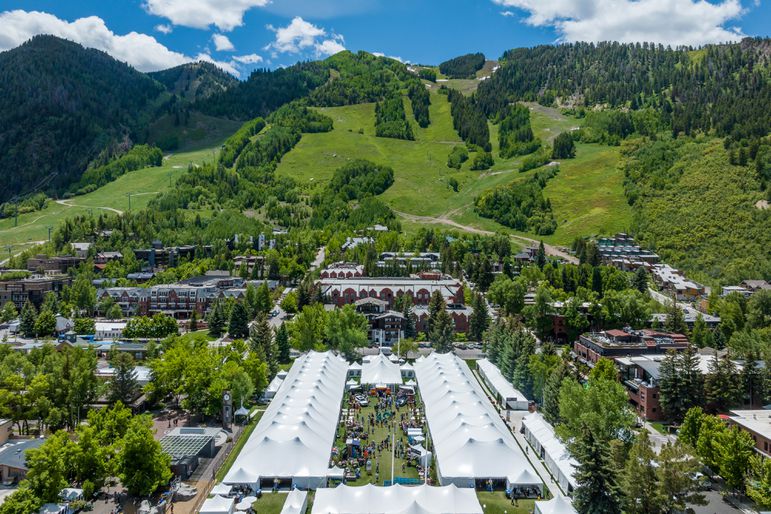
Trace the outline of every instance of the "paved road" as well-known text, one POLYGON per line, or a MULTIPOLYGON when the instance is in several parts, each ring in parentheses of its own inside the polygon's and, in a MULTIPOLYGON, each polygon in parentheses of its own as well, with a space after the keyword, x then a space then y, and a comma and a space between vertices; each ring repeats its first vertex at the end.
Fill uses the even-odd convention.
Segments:
MULTIPOLYGON (((450 226, 466 232, 483 235, 494 235, 494 232, 466 225, 461 224, 449 218, 447 214, 437 217, 416 215, 394 210, 396 214, 410 221, 421 223, 438 224, 442 224, 450 226)), ((574 256, 554 246, 543 243, 547 255, 559 257, 567 262, 575 264, 579 263, 578 259, 574 256)), ((527 237, 516 235, 511 235, 512 238, 532 245, 538 245, 540 241, 527 237)))
POLYGON ((310 269, 312 271, 316 269, 322 265, 325 259, 325 247, 323 246, 318 249, 318 251, 314 260, 311 264, 310 269))

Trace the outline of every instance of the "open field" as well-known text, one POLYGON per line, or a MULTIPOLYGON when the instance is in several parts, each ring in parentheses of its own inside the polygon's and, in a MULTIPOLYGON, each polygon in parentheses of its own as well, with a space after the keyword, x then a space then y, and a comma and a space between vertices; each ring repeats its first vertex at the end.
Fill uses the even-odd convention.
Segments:
POLYGON ((475 91, 481 81, 479 79, 483 77, 490 77, 493 68, 499 63, 497 61, 487 60, 482 68, 478 70, 474 79, 448 79, 440 73, 438 67, 436 69, 438 79, 447 79, 446 82, 439 82, 439 85, 445 85, 458 90, 464 94, 469 95, 475 91))
MULTIPOLYGON (((362 158, 393 167, 395 174, 394 184, 382 195, 382 199, 396 211, 433 220, 404 217, 404 229, 413 230, 430 222, 452 228, 447 221, 482 230, 517 233, 491 220, 482 218, 473 211, 474 198, 487 189, 521 179, 535 172, 519 173, 518 168, 521 158, 501 160, 497 155, 497 126, 491 125, 491 136, 496 163, 491 169, 483 172, 469 170, 471 158, 459 172, 446 167, 447 156, 454 145, 462 143, 453 128, 446 97, 434 91, 431 96, 431 125, 424 130, 414 125, 416 141, 408 141, 374 137, 374 104, 370 104, 318 109, 333 118, 335 129, 327 133, 305 134, 299 144, 284 157, 278 168, 278 173, 293 177, 312 188, 329 180, 336 169, 352 159, 362 158), (453 192, 447 183, 452 176, 461 184, 459 192, 453 192)), ((611 233, 628 228, 632 213, 623 195, 623 175, 617 168, 618 148, 596 145, 577 144, 577 158, 561 162, 561 173, 548 183, 545 194, 551 200, 558 227, 556 233, 542 239, 555 244, 569 244, 577 235, 611 233)), ((530 104, 533 129, 538 137, 548 141, 561 132, 579 125, 579 121, 562 115, 558 110, 530 104)), ((519 233, 532 238, 533 234, 519 233)))
POLYGON ((198 150, 171 154, 164 157, 162 166, 145 168, 128 173, 90 193, 65 200, 55 201, 51 200, 43 210, 20 215, 16 226, 13 218, 0 219, 0 243, 3 247, 11 245, 13 254, 36 242, 48 239, 48 227, 55 227, 67 217, 90 212, 96 213, 100 210, 115 212, 122 212, 128 210, 128 194, 131 193, 131 209, 144 208, 156 194, 170 188, 176 178, 186 171, 189 164, 212 160, 221 142, 212 147, 198 150))

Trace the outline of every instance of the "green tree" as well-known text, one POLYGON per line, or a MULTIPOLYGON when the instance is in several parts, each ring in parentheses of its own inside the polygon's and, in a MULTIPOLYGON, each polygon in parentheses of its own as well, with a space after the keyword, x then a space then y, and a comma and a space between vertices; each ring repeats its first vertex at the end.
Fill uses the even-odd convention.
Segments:
POLYGON ((741 377, 737 372, 736 367, 726 354, 722 359, 716 353, 710 361, 708 368, 708 373, 704 382, 704 386, 707 410, 713 413, 725 412, 730 408, 741 402, 742 396, 741 377))
POLYGON ((587 388, 574 380, 564 380, 561 387, 559 411, 562 422, 557 428, 558 433, 566 440, 570 440, 579 436, 585 427, 589 429, 597 440, 606 443, 612 439, 618 438, 620 434, 629 434, 634 423, 635 418, 629 406, 627 393, 622 385, 616 381, 601 380, 590 381, 587 388))
POLYGON ((677 302, 677 298, 673 297, 667 306, 666 312, 667 316, 663 327, 670 332, 681 333, 686 333, 687 329, 684 319, 684 315, 677 302))
POLYGON ((488 298, 495 304, 501 307, 503 314, 510 316, 520 314, 524 306, 524 298, 527 291, 527 284, 524 279, 518 278, 513 280, 503 275, 499 275, 492 284, 488 292, 488 298))
POLYGON ((589 426, 583 426, 580 431, 573 447, 573 455, 579 463, 575 475, 577 485, 573 497, 573 506, 579 514, 620 514, 622 510, 620 501, 622 496, 616 478, 616 471, 612 464, 606 440, 597 438, 589 426))
MULTIPOLYGON (((760 509, 767 509, 771 507, 771 459, 765 458, 759 455, 754 455, 750 462, 750 473, 747 481, 746 492, 748 497, 757 504, 760 509)), ((0 514, 3 512, 0 506, 0 514)))
POLYGON ((43 309, 35 320, 34 329, 36 337, 50 337, 56 333, 56 317, 49 309, 43 309))
POLYGON ((743 490, 745 485, 745 480, 750 466, 751 458, 754 454, 754 449, 755 445, 751 435, 735 426, 722 431, 718 436, 717 441, 717 451, 720 475, 724 478, 727 486, 735 490, 743 490))
POLYGON ((137 496, 146 496, 151 494, 161 486, 167 483, 172 474, 170 468, 170 457, 162 451, 160 444, 153 436, 151 420, 145 416, 136 416, 130 420, 117 457, 118 471, 122 484, 130 494, 137 496))
POLYGON ((525 308, 525 312, 529 325, 535 330, 536 334, 539 338, 544 339, 552 333, 553 321, 553 311, 552 304, 553 300, 547 283, 543 283, 536 289, 534 304, 525 308))
POLYGON ((225 326, 227 321, 222 303, 218 299, 214 304, 209 314, 208 321, 209 332, 212 336, 217 337, 221 336, 225 330, 225 326))
POLYGON ((140 388, 137 379, 134 359, 132 355, 126 352, 115 351, 110 363, 115 370, 113 378, 110 382, 109 387, 109 398, 112 403, 119 401, 125 404, 129 404, 135 399, 139 392, 140 388))
POLYGON ((123 317, 123 312, 121 308, 117 303, 113 303, 106 312, 106 317, 111 320, 119 319, 123 317))
POLYGON ((284 364, 290 362, 290 352, 289 335, 285 324, 282 323, 276 333, 275 339, 277 350, 279 363, 284 364))
POLYGON ((428 309, 427 332, 431 332, 434 323, 437 315, 441 311, 446 309, 446 304, 441 292, 437 288, 432 294, 429 301, 428 309))
POLYGON ((553 144, 552 159, 566 159, 575 157, 575 146, 573 136, 568 132, 562 132, 554 139, 553 144))
POLYGON ((237 302, 232 308, 228 325, 228 334, 235 339, 246 339, 249 335, 249 317, 246 308, 243 303, 237 302))
POLYGON ((757 291, 751 296, 747 303, 746 311, 746 320, 749 327, 758 329, 767 327, 771 327, 771 290, 767 289, 757 291))
POLYGON ((318 349, 323 349, 322 341, 325 329, 327 313, 324 310, 323 305, 315 303, 303 307, 301 312, 293 319, 290 328, 291 339, 294 347, 301 352, 305 352, 318 349))
POLYGON ((3 306, 2 310, 0 310, 0 322, 8 322, 14 320, 18 317, 18 312, 15 305, 12 301, 7 301, 3 306))
POLYGON ((274 341, 274 337, 273 330, 270 324, 267 316, 264 312, 260 312, 252 329, 249 342, 253 352, 258 352, 261 357, 268 365, 270 374, 273 375, 277 372, 278 368, 277 350, 274 341))
POLYGON ((95 322, 93 318, 76 318, 74 321, 74 330, 77 334, 81 335, 85 334, 87 335, 91 335, 95 334, 95 322))
POLYGON ((273 301, 268 287, 267 282, 263 282, 260 286, 257 291, 257 299, 256 308, 258 313, 269 313, 273 307, 273 301))
POLYGON ((434 317, 431 330, 429 334, 429 339, 435 351, 439 353, 447 353, 451 352, 453 348, 454 332, 454 324, 451 317, 445 308, 442 308, 434 317))
POLYGON ((22 336, 28 338, 34 337, 35 333, 35 321, 37 317, 37 309, 28 299, 24 305, 21 312, 19 330, 22 336))
POLYGON ((704 416, 703 410, 699 407, 692 407, 687 411, 680 429, 679 436, 679 440, 694 449, 696 448, 702 423, 704 416))
POLYGON ((644 267, 640 266, 636 271, 633 277, 632 282, 632 287, 640 292, 644 294, 648 294, 648 276, 647 272, 644 267))
POLYGON ((618 372, 613 361, 607 358, 601 357, 595 364, 594 368, 592 368, 589 374, 589 381, 592 383, 600 380, 617 381, 618 377, 618 372))
POLYGON ((80 274, 73 283, 68 293, 69 300, 73 304, 80 310, 88 314, 92 313, 96 304, 96 290, 87 274, 80 274))
POLYGON ((721 469, 721 460, 719 440, 723 432, 727 430, 726 426, 718 417, 706 415, 702 419, 701 425, 699 431, 699 435, 696 446, 697 454, 705 465, 718 474, 721 469))
POLYGON ((548 378, 544 390, 542 412, 547 421, 553 425, 559 424, 560 420, 559 402, 560 390, 563 382, 568 376, 568 368, 564 363, 560 363, 551 373, 548 378))
POLYGON ((479 293, 475 293, 472 299, 472 307, 473 311, 469 321, 469 338, 474 341, 481 341, 484 333, 489 326, 490 319, 485 298, 479 293))
POLYGON ((674 421, 681 421, 690 407, 703 406, 703 378, 698 357, 693 347, 689 346, 685 351, 678 353, 670 351, 662 361, 659 370, 660 403, 667 418, 674 421))
POLYGON ((704 496, 698 492, 699 488, 697 473, 701 467, 697 459, 690 453, 689 448, 678 441, 674 443, 667 443, 662 447, 658 459, 658 467, 656 471, 658 478, 659 490, 657 495, 661 502, 661 512, 685 512, 687 505, 702 505, 706 504, 704 496))
POLYGON ((58 431, 44 442, 40 447, 27 450, 26 459, 28 469, 27 478, 30 488, 36 496, 46 502, 55 502, 63 488, 68 486, 68 469, 69 461, 68 457, 71 453, 73 444, 65 431, 58 431))
POLYGON ((636 436, 629 453, 626 463, 622 472, 620 481, 621 489, 624 493, 624 512, 628 514, 648 514, 662 512, 661 504, 662 499, 659 495, 660 484, 658 479, 657 470, 656 455, 652 448, 648 431, 643 429, 636 436))
POLYGON ((546 254, 544 245, 543 240, 541 240, 536 253, 535 262, 539 269, 543 269, 546 263, 546 254))
POLYGON ((288 293, 281 302, 281 306, 284 311, 290 314, 294 314, 298 312, 297 293, 293 291, 288 293))
POLYGON ((333 310, 327 315, 324 330, 324 337, 325 341, 329 347, 338 351, 344 355, 348 360, 354 360, 357 356, 357 349, 366 346, 368 342, 368 331, 369 325, 366 318, 357 312, 352 304, 348 304, 341 308, 333 310))
POLYGON ((11 494, 5 498, 4 502, 0 506, 0 514, 28 514, 38 512, 44 502, 41 498, 37 496, 26 481, 22 481, 19 488, 11 494))

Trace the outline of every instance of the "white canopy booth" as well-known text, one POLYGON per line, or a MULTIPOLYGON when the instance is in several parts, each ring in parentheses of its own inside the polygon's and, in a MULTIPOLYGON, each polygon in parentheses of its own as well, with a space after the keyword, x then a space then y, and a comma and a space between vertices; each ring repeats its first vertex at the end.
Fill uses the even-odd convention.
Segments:
POLYGON ((529 402, 525 395, 513 387, 513 386, 502 374, 496 365, 485 358, 477 361, 477 370, 487 386, 492 391, 496 398, 496 400, 502 408, 514 410, 528 410, 529 402))
POLYGON ((228 496, 232 490, 232 486, 222 483, 215 485, 212 489, 209 494, 212 495, 228 496))
POLYGON ((232 485, 241 484, 263 489, 270 489, 277 485, 283 488, 295 487, 303 489, 314 489, 326 485, 330 455, 335 435, 348 368, 346 361, 330 352, 311 352, 301 356, 295 361, 278 393, 267 409, 222 482, 232 485))
MULTIPOLYGON (((532 477, 537 475, 505 424, 464 361, 454 355, 433 353, 427 357, 422 357, 415 362, 415 370, 424 401, 427 421, 436 456, 438 478, 442 485, 454 484, 460 487, 484 486, 492 480, 494 486, 500 488, 533 487, 532 477), (517 483, 524 471, 528 472, 526 483, 517 483)), ((543 484, 539 483, 537 489, 542 493, 543 484)))
POLYGON ((565 494, 571 494, 576 487, 575 474, 577 463, 570 455, 565 444, 556 436, 554 429, 543 417, 540 413, 535 412, 527 415, 523 418, 522 423, 525 438, 534 449, 536 453, 544 462, 547 468, 565 494))
POLYGON ((333 488, 318 489, 313 503, 312 514, 361 514, 368 513, 409 514, 415 513, 432 514, 454 513, 459 514, 482 514, 483 510, 473 489, 462 489, 452 485, 441 487, 423 485, 412 487, 397 485, 382 487, 369 484, 364 486, 354 487, 343 485, 333 488))
POLYGON ((534 514, 577 514, 577 512, 572 505, 572 503, 566 498, 561 496, 557 496, 550 501, 536 501, 534 505, 534 514))
POLYGON ((308 494, 307 491, 303 491, 298 489, 294 489, 288 493, 288 494, 280 514, 304 514, 307 508, 307 498, 308 494))
POLYGON ((228 498, 216 495, 213 497, 205 500, 200 510, 200 514, 233 514, 235 506, 235 502, 234 498, 228 498))
POLYGON ((361 379, 361 383, 369 385, 382 384, 393 386, 402 383, 402 375, 398 363, 394 363, 387 357, 381 353, 372 357, 362 365, 361 379))

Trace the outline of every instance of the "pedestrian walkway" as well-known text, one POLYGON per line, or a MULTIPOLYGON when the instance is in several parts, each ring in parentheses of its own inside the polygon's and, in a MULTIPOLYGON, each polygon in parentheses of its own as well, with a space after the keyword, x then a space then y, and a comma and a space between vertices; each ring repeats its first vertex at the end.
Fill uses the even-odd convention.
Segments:
POLYGON ((499 413, 513 435, 515 440, 550 492, 553 497, 565 497, 565 495, 546 468, 541 460, 537 458, 534 452, 524 437, 519 431, 519 427, 521 427, 521 419, 529 413, 526 411, 509 411, 509 419, 506 419, 506 411, 499 408, 493 396, 483 380, 481 380, 475 369, 473 373, 485 392, 489 399, 497 409, 499 413))

